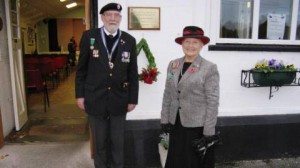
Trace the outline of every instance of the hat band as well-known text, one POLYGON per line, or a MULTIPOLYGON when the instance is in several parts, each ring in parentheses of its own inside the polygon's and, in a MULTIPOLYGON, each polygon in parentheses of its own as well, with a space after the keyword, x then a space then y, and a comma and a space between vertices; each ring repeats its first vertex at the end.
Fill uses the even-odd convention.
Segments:
POLYGON ((193 37, 198 36, 199 37, 203 37, 203 35, 199 34, 187 34, 189 35, 185 34, 184 33, 183 37, 193 37))
POLYGON ((204 31, 199 30, 195 30, 197 31, 185 31, 184 30, 183 35, 202 35, 202 37, 204 33, 202 32, 204 31))

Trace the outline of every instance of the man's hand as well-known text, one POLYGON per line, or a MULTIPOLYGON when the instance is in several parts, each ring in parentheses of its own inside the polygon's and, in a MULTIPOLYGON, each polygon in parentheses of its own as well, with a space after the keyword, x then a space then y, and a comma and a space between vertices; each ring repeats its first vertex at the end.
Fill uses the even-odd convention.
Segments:
POLYGON ((85 110, 84 103, 84 98, 77 98, 76 101, 77 105, 81 110, 85 110))
POLYGON ((127 112, 130 112, 135 109, 136 105, 137 104, 128 104, 128 107, 127 112))

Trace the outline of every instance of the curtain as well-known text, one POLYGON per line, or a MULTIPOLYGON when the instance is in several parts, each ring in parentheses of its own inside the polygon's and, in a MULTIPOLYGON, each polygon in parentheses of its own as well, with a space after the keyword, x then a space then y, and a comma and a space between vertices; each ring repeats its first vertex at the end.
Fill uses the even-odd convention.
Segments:
POLYGON ((59 51, 61 50, 59 45, 58 44, 57 29, 57 20, 55 19, 49 19, 48 21, 48 25, 49 41, 49 51, 59 51))

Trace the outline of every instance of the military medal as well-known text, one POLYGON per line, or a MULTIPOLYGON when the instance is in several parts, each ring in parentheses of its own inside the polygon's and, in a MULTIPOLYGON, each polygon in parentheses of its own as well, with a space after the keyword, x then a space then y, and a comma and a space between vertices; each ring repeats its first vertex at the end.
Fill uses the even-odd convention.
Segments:
POLYGON ((109 66, 112 70, 114 66, 115 65, 111 62, 109 62, 109 66))
POLYGON ((129 63, 130 61, 130 52, 123 52, 122 55, 122 59, 120 60, 124 63, 129 63))
POLYGON ((90 38, 90 49, 93 50, 94 48, 95 38, 90 38))
POLYGON ((117 30, 119 31, 118 34, 119 34, 117 39, 114 43, 112 47, 111 51, 110 53, 107 47, 107 44, 105 38, 104 32, 104 28, 102 26, 101 31, 101 36, 102 40, 107 52, 108 56, 108 64, 110 69, 113 69, 114 67, 114 63, 112 61, 112 55, 116 48, 118 44, 119 40, 121 36, 121 31, 117 30))
POLYGON ((99 56, 99 50, 93 50, 93 57, 98 58, 99 56))

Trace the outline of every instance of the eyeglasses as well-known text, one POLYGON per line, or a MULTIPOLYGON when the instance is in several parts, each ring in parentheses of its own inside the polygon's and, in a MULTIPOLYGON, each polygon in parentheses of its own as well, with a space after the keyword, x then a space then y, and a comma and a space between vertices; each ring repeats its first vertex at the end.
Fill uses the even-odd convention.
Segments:
POLYGON ((106 17, 112 18, 112 17, 116 18, 120 18, 121 16, 121 14, 117 13, 104 13, 103 15, 106 17))

